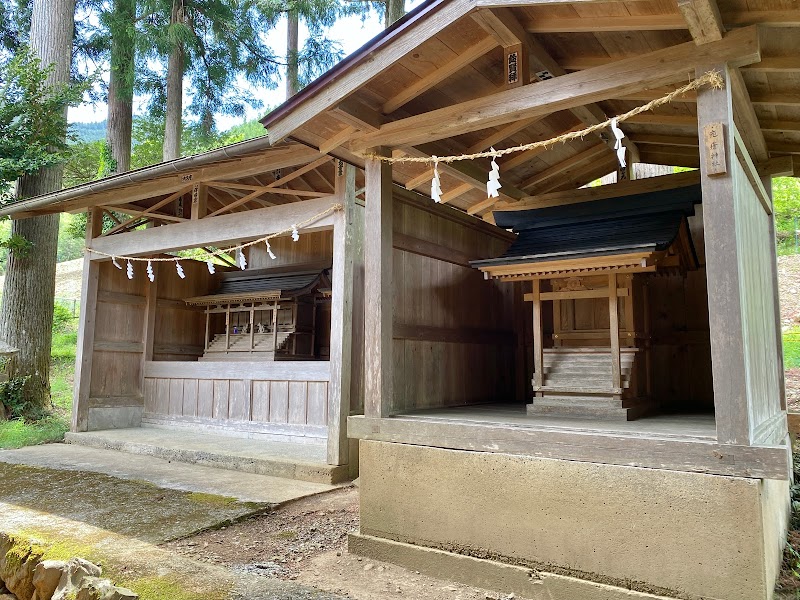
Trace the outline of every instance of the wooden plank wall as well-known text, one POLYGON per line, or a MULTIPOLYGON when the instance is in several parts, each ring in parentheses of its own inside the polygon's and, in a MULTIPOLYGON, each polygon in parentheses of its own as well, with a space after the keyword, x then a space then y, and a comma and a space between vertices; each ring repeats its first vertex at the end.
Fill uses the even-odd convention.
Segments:
POLYGON ((467 261, 501 255, 511 242, 509 234, 446 207, 433 205, 431 201, 395 188, 394 202, 393 283, 394 303, 394 381, 393 412, 421 408, 459 405, 492 401, 513 401, 515 396, 514 286, 485 280, 479 271, 470 267, 467 261))
POLYGON ((260 244, 250 247, 248 251, 248 269, 260 269, 309 264, 323 264, 329 267, 332 263, 333 247, 333 231, 305 232, 301 230, 299 240, 295 243, 289 235, 270 240, 271 249, 276 256, 274 260, 268 256, 265 245, 260 244))
POLYGON ((163 362, 147 362, 145 368, 144 391, 144 422, 192 423, 214 428, 282 436, 325 438, 327 430, 329 363, 321 361, 307 362, 282 361, 273 364, 200 362, 175 370, 173 365, 163 362))
POLYGON ((99 408, 115 408, 141 406, 141 359, 142 355, 146 300, 145 296, 147 281, 143 273, 131 280, 127 278, 125 271, 115 268, 109 260, 99 263, 98 291, 94 337, 93 344, 88 409, 99 408))
POLYGON ((714 402, 705 266, 695 271, 688 272, 685 278, 680 275, 660 275, 648 277, 647 282, 651 336, 652 392, 654 398, 664 410, 713 412, 714 402))
POLYGON ((156 286, 156 310, 152 357, 158 361, 194 361, 204 353, 205 315, 203 308, 187 305, 184 300, 191 297, 213 293, 219 284, 221 268, 212 276, 204 263, 190 260, 180 262, 187 277, 181 279, 177 274, 175 265, 170 262, 152 264, 156 273, 155 282, 147 284, 156 286))
POLYGON ((760 431, 763 427, 781 415, 780 383, 775 365, 779 358, 775 321, 775 310, 774 297, 777 292, 771 264, 771 255, 774 251, 770 223, 772 216, 765 212, 738 158, 732 157, 731 161, 734 189, 734 208, 736 216, 736 235, 738 248, 742 321, 742 334, 745 359, 748 409, 750 414, 750 426, 753 443, 763 442, 771 436, 772 431, 760 431))

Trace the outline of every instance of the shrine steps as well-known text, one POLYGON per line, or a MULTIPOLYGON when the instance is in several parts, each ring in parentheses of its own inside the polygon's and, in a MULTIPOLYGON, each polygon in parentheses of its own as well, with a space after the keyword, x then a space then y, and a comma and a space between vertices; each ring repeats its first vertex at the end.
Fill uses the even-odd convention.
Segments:
POLYGON ((623 399, 611 395, 583 396, 550 393, 534 399, 533 404, 527 406, 528 415, 586 418, 593 418, 601 420, 620 421, 633 420, 645 415, 651 409, 648 403, 638 399, 623 399))

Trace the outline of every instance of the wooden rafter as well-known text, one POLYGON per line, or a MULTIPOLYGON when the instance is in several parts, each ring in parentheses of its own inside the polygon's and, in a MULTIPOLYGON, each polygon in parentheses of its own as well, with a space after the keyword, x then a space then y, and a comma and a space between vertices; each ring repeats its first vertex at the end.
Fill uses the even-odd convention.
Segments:
POLYGON ((696 128, 697 124, 697 117, 694 115, 665 115, 654 113, 643 113, 629 118, 624 122, 632 124, 655 125, 660 125, 672 127, 689 127, 696 128))
POLYGON ((113 227, 102 235, 108 236, 133 226, 133 221, 141 221, 142 218, 149 219, 156 216, 155 211, 172 202, 184 194, 191 190, 192 186, 190 185, 184 187, 177 191, 169 195, 152 206, 143 210, 137 215, 128 220, 113 227))
POLYGON ((471 153, 485 151, 534 124, 546 118, 546 115, 516 121, 502 127, 496 131, 468 147, 464 152, 471 153))
POLYGON ((722 39, 725 31, 719 9, 715 0, 678 0, 677 5, 687 25, 691 35, 697 44, 703 44, 722 39))
POLYGON ((692 42, 666 48, 614 63, 500 92, 484 97, 388 123, 356 140, 352 149, 356 150, 388 144, 396 146, 417 144, 459 135, 480 128, 498 126, 515 120, 547 114, 560 110, 573 108, 621 94, 631 93, 650 86, 667 85, 683 78, 689 65, 706 64, 710 61, 725 61, 741 64, 759 61, 760 49, 757 28, 745 28, 733 31, 722 40, 698 47, 692 42))
MULTIPOLYGON (((757 63, 746 65, 740 68, 750 71, 773 72, 796 72, 800 71, 800 57, 794 56, 765 56, 757 63)), ((620 59, 618 58, 609 57, 573 56, 560 59, 561 65, 568 71, 579 71, 613 62, 620 59)))
MULTIPOLYGON (((564 33, 632 31, 647 31, 680 30, 689 29, 682 14, 671 13, 672 14, 641 15, 622 15, 610 17, 594 17, 588 18, 539 15, 536 19, 525 24, 526 29, 533 33, 564 33)), ((795 27, 800 25, 800 10, 787 10, 722 12, 722 22, 727 27, 744 27, 757 24, 781 27, 795 27)))
POLYGON ((352 125, 345 125, 343 129, 336 134, 327 139, 319 145, 320 153, 327 154, 349 139, 358 129, 352 125))
POLYGON ((389 99, 383 104, 382 113, 389 114, 393 112, 470 64, 496 47, 497 43, 493 37, 489 36, 460 52, 457 56, 389 99))
POLYGON ((530 190, 538 187, 547 185, 548 181, 556 177, 569 169, 584 165, 593 161, 609 151, 608 147, 603 142, 568 158, 534 175, 520 184, 520 187, 524 190, 530 190))

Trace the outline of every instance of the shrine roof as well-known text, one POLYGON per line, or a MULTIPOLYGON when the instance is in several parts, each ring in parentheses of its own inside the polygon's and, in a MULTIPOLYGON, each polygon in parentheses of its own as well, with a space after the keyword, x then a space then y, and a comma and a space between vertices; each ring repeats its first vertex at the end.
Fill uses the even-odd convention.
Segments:
POLYGON ((485 266, 584 258, 611 255, 661 251, 669 248, 675 240, 685 219, 694 214, 694 205, 702 200, 699 184, 681 188, 555 207, 509 212, 495 212, 497 226, 511 229, 519 235, 503 256, 493 259, 473 261, 472 265, 480 268, 485 266))
POLYGON ((214 294, 186 299, 186 303, 203 305, 209 304, 274 299, 300 296, 311 292, 317 288, 330 288, 329 279, 325 271, 305 271, 301 272, 270 274, 261 272, 256 274, 232 272, 225 273, 222 284, 214 294))

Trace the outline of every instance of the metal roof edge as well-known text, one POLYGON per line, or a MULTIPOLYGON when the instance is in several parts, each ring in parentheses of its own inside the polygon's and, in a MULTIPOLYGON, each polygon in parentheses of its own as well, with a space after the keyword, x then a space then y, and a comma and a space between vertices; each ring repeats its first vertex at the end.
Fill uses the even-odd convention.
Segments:
POLYGON ((267 135, 221 147, 204 153, 183 157, 100 179, 17 202, 0 207, 0 216, 7 216, 63 202, 91 193, 110 190, 120 186, 136 183, 166 174, 180 172, 188 169, 206 165, 220 160, 236 158, 255 151, 270 148, 271 144, 267 135))

